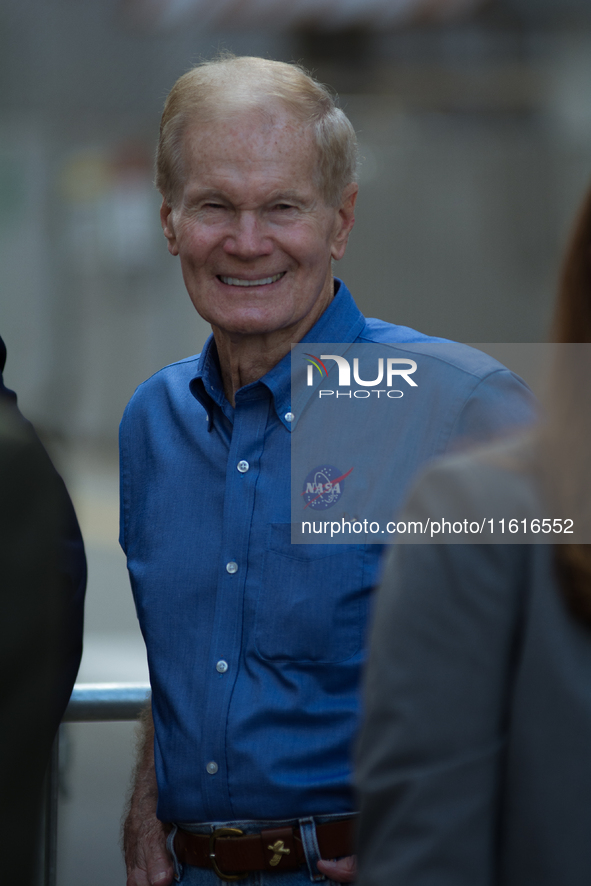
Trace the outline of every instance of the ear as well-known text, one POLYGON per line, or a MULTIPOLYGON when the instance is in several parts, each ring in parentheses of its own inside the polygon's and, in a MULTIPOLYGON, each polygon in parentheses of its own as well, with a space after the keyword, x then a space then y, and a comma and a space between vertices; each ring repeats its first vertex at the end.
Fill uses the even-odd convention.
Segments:
POLYGON ((344 256, 349 236, 355 221, 354 210, 359 188, 356 183, 351 183, 344 189, 338 210, 337 221, 335 228, 335 235, 331 247, 331 255, 334 260, 339 260, 344 256))
POLYGON ((179 253, 173 221, 173 212, 172 208, 167 202, 164 197, 162 203, 160 210, 160 218, 163 231, 168 243, 168 249, 171 255, 175 256, 179 253))

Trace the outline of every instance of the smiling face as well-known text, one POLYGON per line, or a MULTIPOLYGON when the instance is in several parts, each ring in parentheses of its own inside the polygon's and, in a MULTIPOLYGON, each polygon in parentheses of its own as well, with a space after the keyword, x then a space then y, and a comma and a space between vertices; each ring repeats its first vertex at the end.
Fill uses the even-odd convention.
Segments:
POLYGON ((177 206, 162 205, 161 218, 170 253, 179 255, 185 284, 196 310, 215 330, 231 337, 292 333, 292 341, 299 340, 325 310, 333 295, 331 260, 342 258, 354 219, 353 214, 357 185, 346 187, 340 207, 327 206, 316 181, 317 149, 309 131, 282 109, 269 121, 254 109, 197 129, 187 129, 184 142, 185 178, 177 206))

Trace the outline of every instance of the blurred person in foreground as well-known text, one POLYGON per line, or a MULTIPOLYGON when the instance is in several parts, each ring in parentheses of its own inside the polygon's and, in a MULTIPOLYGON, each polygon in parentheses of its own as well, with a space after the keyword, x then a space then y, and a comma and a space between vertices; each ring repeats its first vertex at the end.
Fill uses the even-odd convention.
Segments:
POLYGON ((554 335, 556 341, 586 343, 557 345, 549 394, 547 423, 511 445, 444 460, 427 469, 413 491, 405 512, 410 519, 439 518, 446 507, 457 518, 496 511, 531 523, 531 518, 573 519, 574 536, 555 534, 553 543, 396 545, 378 595, 366 684, 366 718, 358 751, 358 784, 361 796, 360 841, 360 886, 586 886, 591 880, 591 427, 591 190, 584 204, 564 262, 554 335))
MULTIPOLYGON (((290 401, 290 346, 292 342, 376 342, 405 343, 405 358, 417 341, 425 351, 432 339, 413 330, 363 317, 343 282, 332 278, 332 261, 343 257, 353 224, 356 195, 356 142, 353 127, 325 89, 294 65, 253 58, 227 58, 197 66, 174 85, 163 111, 157 162, 157 183, 163 197, 161 220, 170 253, 179 257, 189 297, 213 331, 201 354, 164 368, 136 390, 121 424, 122 545, 126 553, 139 620, 147 646, 152 693, 124 837, 129 886, 171 883, 174 873, 186 886, 240 878, 246 884, 298 884, 326 878, 350 883, 355 877, 350 749, 358 724, 358 695, 369 595, 377 581, 384 545, 290 545, 290 433, 298 420, 290 401)), ((435 399, 418 407, 405 434, 387 444, 402 465, 394 496, 401 495, 421 459, 443 452, 464 434, 481 439, 532 418, 532 397, 525 385, 497 362, 458 344, 447 360, 435 359, 435 399)))
POLYGON ((82 647, 83 605, 86 577, 86 563, 81 535, 69 495, 33 429, 18 410, 14 393, 5 387, 2 376, 6 355, 4 343, 0 338, 0 717, 2 724, 0 739, 0 795, 3 801, 0 816, 0 847, 2 851, 2 883, 36 883, 37 846, 42 785, 52 743, 70 696, 80 662, 82 647))

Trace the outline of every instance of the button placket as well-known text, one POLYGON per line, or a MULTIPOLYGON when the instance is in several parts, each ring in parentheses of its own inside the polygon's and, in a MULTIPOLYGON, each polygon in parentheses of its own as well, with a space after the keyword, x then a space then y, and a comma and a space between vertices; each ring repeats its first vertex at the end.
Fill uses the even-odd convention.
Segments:
POLYGON ((218 767, 215 772, 207 768, 208 758, 204 761, 202 789, 205 808, 220 810, 227 803, 229 820, 231 812, 227 766, 216 762, 215 757, 222 753, 225 740, 225 726, 229 713, 233 687, 240 668, 238 655, 241 650, 244 585, 247 573, 250 528, 253 514, 257 478, 269 410, 269 402, 265 403, 264 411, 258 407, 264 404, 241 403, 238 397, 229 438, 223 501, 224 517, 220 542, 222 557, 212 630, 219 643, 218 650, 233 650, 232 666, 228 660, 214 658, 210 664, 207 706, 204 714, 209 724, 206 754, 211 754, 209 761, 218 767))

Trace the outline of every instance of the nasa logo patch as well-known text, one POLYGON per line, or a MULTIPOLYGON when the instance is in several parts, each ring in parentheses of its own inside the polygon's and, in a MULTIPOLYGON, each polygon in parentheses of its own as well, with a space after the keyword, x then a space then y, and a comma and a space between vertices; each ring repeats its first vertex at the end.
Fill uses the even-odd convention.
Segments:
POLYGON ((325 510, 335 505, 341 497, 344 491, 344 481, 354 468, 344 473, 333 465, 323 464, 309 472, 304 482, 302 494, 306 508, 310 507, 314 510, 325 510))

